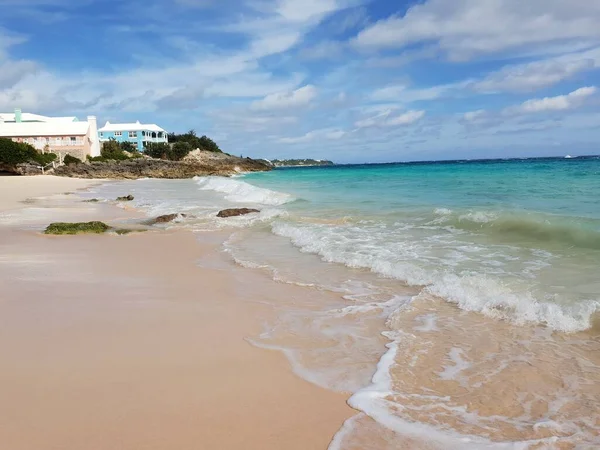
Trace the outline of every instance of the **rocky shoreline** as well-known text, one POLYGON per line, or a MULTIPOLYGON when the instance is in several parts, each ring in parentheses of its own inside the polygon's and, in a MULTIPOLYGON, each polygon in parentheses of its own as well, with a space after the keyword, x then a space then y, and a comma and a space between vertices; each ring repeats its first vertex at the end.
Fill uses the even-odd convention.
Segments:
POLYGON ((224 155, 220 158, 206 158, 202 160, 193 158, 186 159, 182 161, 172 161, 148 158, 141 158, 122 161, 95 162, 65 165, 55 169, 53 173, 58 176, 93 179, 128 179, 151 178, 178 179, 191 178, 197 176, 207 176, 211 175, 222 176, 229 176, 245 172, 269 171, 270 167, 256 160, 245 159, 224 155))
POLYGON ((22 163, 14 165, 0 164, 0 172, 16 175, 33 175, 52 174, 57 176, 87 179, 128 179, 151 178, 180 179, 211 175, 222 176, 229 176, 245 172, 272 171, 271 166, 261 161, 248 158, 241 158, 222 153, 195 150, 180 161, 175 161, 151 158, 145 155, 121 161, 100 161, 76 163, 63 165, 53 168, 49 165, 43 172, 40 164, 30 163, 22 163))

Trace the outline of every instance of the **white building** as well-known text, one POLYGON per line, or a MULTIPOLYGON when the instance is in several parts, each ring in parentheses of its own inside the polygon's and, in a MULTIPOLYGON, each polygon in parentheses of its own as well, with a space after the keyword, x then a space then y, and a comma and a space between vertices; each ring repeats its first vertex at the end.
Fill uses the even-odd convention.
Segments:
POLYGON ((97 134, 97 125, 95 116, 89 116, 86 121, 80 121, 75 117, 50 117, 28 113, 23 113, 18 109, 11 113, 0 113, 0 137, 9 138, 14 141, 28 143, 40 151, 47 151, 55 153, 61 158, 68 154, 83 160, 88 156, 100 156, 100 145, 97 134))

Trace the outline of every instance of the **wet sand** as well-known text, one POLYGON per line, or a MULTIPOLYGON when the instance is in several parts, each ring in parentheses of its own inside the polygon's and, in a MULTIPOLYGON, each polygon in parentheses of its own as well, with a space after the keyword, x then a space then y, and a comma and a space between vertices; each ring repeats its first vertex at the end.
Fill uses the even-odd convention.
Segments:
MULTIPOLYGON (((303 289, 275 284, 265 290, 265 278, 234 266, 221 256, 219 234, 199 239, 186 231, 110 236, 45 237, 33 231, 0 226, 0 383, 0 443, 11 450, 84 449, 324 449, 345 420, 355 413, 345 403, 347 396, 321 389, 295 376, 283 354, 252 347, 245 339, 260 332, 263 319, 273 312, 261 302, 265 291, 273 295, 303 296, 303 289)), ((0 180, 0 212, 22 205, 21 199, 85 187, 90 181, 39 177, 35 179, 4 177, 0 180)), ((107 206, 85 205, 87 218, 94 207, 98 216, 107 212, 107 206)))

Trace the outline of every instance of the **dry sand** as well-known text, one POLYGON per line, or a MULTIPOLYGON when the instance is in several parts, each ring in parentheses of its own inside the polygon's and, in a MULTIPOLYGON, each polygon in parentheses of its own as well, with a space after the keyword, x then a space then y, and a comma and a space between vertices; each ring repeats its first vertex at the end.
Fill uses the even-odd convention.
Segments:
MULTIPOLYGON (((219 235, 199 240, 188 232, 161 232, 122 236, 45 237, 35 232, 0 228, 0 448, 14 450, 279 449, 325 449, 344 420, 355 413, 345 403, 345 396, 317 388, 294 375, 282 354, 255 348, 244 339, 260 330, 261 318, 270 313, 253 292, 264 292, 265 279, 230 264, 219 252, 219 235), (202 269, 195 263, 202 259, 202 269)), ((13 208, 26 198, 85 187, 89 181, 44 177, 26 178, 0 177, 0 211, 13 208)), ((302 295, 301 288, 273 284, 273 295, 302 295)))
POLYGON ((98 182, 94 180, 87 180, 50 176, 0 176, 0 211, 15 209, 23 206, 22 202, 30 198, 46 196, 68 192, 86 188, 98 182))

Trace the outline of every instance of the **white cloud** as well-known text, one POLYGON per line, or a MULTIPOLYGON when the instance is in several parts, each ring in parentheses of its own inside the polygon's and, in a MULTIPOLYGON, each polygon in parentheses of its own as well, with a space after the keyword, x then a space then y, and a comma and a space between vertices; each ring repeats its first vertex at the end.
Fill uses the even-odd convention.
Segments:
POLYGON ((247 34, 250 40, 249 50, 255 58, 259 58, 282 53, 299 44, 303 39, 304 35, 328 16, 338 11, 345 9, 348 5, 348 0, 304 0, 300 2, 296 0, 279 0, 270 2, 249 2, 248 5, 260 14, 251 16, 242 16, 238 21, 229 24, 219 30, 247 34))
POLYGON ((251 109, 256 110, 273 110, 294 108, 307 106, 317 97, 317 89, 312 85, 307 85, 293 91, 280 92, 268 95, 263 99, 252 103, 251 109))
POLYGON ((596 94, 598 90, 593 86, 588 87, 584 87, 565 95, 528 100, 518 106, 505 109, 504 114, 525 114, 558 111, 562 111, 574 109, 583 106, 587 98, 596 94))
POLYGON ((350 134, 344 130, 328 128, 324 129, 315 130, 305 133, 304 135, 292 137, 286 137, 278 138, 277 142, 285 144, 296 144, 309 142, 314 141, 318 139, 325 139, 333 141, 339 140, 350 134))
POLYGON ((387 109, 374 116, 354 122, 357 128, 384 127, 393 127, 413 124, 421 119, 425 116, 425 111, 421 110, 411 110, 398 115, 393 115, 393 109, 387 109))
POLYGON ((415 43, 435 43, 453 59, 467 59, 475 55, 530 48, 542 48, 545 52, 549 46, 565 42, 600 41, 600 2, 587 0, 429 0, 411 7, 404 16, 393 16, 378 22, 359 33, 353 42, 357 47, 363 49, 402 48, 415 43))
POLYGON ((466 86, 470 82, 467 81, 463 82, 434 86, 427 88, 423 88, 413 89, 406 85, 395 85, 389 86, 375 90, 371 95, 371 99, 377 101, 394 101, 404 103, 408 103, 418 101, 425 101, 437 99, 449 93, 454 90, 460 89, 466 86))
POLYGON ((473 89, 479 92, 527 92, 551 86, 574 77, 580 73, 600 68, 600 47, 589 51, 574 53, 529 63, 507 66, 477 82, 472 85, 473 89))
POLYGON ((425 111, 416 111, 412 110, 414 111, 409 111, 401 115, 389 118, 388 120, 384 122, 384 126, 393 126, 408 125, 416 122, 425 116, 425 111))

